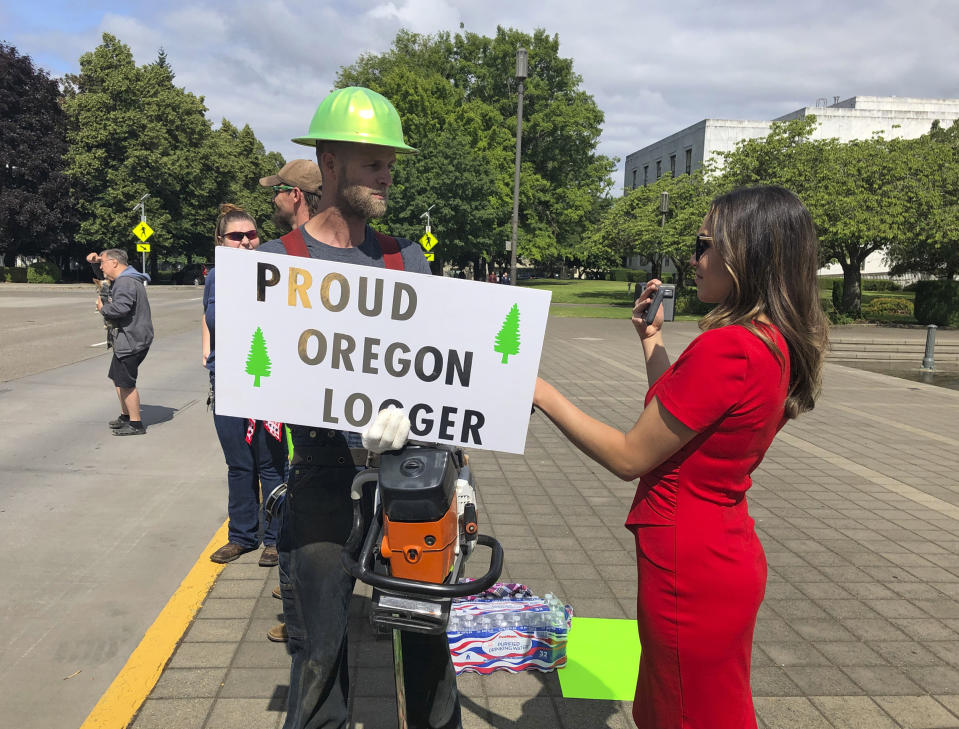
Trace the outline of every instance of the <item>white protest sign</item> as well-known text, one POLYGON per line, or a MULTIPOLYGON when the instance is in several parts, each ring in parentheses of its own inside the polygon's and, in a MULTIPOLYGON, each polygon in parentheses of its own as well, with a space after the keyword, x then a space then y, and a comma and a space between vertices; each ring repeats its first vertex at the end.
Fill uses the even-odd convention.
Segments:
POLYGON ((358 432, 364 430, 378 411, 391 403, 404 408, 412 421, 411 439, 516 453, 523 453, 551 296, 550 292, 283 255, 218 247, 216 251, 216 413, 358 432))

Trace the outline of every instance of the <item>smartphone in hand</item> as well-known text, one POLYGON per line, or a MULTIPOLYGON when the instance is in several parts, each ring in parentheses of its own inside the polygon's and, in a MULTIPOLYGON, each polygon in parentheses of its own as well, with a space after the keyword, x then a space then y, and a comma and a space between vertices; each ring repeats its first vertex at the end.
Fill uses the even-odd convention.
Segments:
POLYGON ((652 324, 665 296, 665 286, 660 285, 649 307, 646 311, 643 317, 643 320, 647 326, 652 324))

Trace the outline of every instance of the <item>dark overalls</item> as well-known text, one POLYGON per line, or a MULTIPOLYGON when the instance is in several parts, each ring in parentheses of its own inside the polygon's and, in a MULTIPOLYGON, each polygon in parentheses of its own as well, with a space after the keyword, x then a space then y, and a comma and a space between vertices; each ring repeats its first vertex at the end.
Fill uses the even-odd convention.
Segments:
MULTIPOLYGON (((292 665, 285 729, 340 729, 347 725, 349 688, 347 628, 350 602, 355 580, 343 569, 340 554, 352 528, 353 510, 349 487, 365 458, 359 434, 301 426, 291 426, 294 452, 286 500, 286 516, 281 536, 281 550, 289 549, 290 586, 282 591, 292 665)), ((409 729, 458 729, 461 725, 456 679, 445 634, 431 635, 403 632, 402 641, 409 729)))

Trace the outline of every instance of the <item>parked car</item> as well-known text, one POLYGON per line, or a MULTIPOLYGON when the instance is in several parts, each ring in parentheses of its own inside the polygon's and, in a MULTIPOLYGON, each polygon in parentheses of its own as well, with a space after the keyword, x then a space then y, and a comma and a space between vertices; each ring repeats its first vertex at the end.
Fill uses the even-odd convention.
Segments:
POLYGON ((174 283, 181 285, 192 285, 197 286, 202 285, 209 270, 213 267, 213 263, 194 263, 186 265, 180 270, 174 273, 172 277, 174 283))

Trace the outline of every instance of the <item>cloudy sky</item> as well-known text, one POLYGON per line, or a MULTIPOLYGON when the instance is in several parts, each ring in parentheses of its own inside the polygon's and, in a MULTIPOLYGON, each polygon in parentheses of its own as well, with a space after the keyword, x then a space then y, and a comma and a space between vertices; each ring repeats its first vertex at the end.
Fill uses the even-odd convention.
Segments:
POLYGON ((953 0, 793 0, 673 0, 664 3, 641 0, 556 0, 530 3, 513 0, 341 0, 310 2, 295 0, 128 1, 0 0, 0 40, 11 43, 55 76, 78 70, 77 57, 98 45, 102 32, 110 32, 130 46, 138 63, 151 62, 164 46, 179 85, 205 98, 212 122, 249 123, 264 144, 289 159, 302 156, 304 150, 288 140, 305 132, 316 105, 331 90, 338 68, 352 63, 362 52, 385 52, 400 27, 426 34, 444 30, 494 35, 497 24, 530 32, 538 27, 559 35, 561 56, 572 58, 583 85, 606 115, 599 151, 621 159, 614 182, 621 189, 625 155, 704 118, 769 119, 826 98, 862 95, 958 98, 959 1, 953 0))

